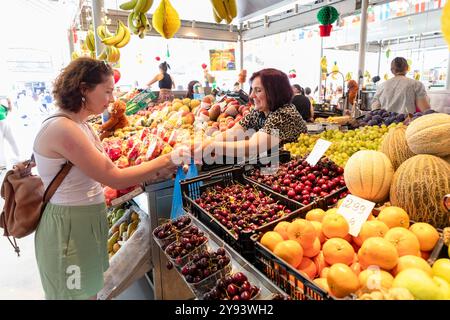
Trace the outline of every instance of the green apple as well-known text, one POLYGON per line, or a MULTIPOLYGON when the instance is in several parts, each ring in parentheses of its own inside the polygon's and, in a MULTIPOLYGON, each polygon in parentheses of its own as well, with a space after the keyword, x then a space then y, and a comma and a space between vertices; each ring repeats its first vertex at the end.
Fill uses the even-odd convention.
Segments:
POLYGON ((442 296, 442 291, 438 284, 433 280, 433 278, 424 271, 420 269, 412 268, 404 270, 397 274, 393 282, 392 287, 397 288, 404 288, 408 289, 415 298, 419 300, 440 300, 442 296))
POLYGON ((450 283, 450 259, 443 258, 441 259, 436 260, 432 267, 433 274, 444 279, 449 283, 450 283))

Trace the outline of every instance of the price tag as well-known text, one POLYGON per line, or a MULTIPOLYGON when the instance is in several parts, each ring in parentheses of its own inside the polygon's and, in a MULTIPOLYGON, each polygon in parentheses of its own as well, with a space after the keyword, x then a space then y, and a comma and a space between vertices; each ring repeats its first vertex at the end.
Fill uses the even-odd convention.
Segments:
POLYGON ((326 141, 328 140, 319 139, 316 143, 313 149, 306 159, 306 160, 311 166, 315 166, 326 151, 330 146, 332 142, 326 141))
POLYGON ((350 227, 349 234, 356 237, 359 233, 361 229, 363 223, 366 221, 375 205, 375 203, 358 197, 353 195, 349 195, 345 197, 345 198, 340 207, 338 208, 337 213, 341 214, 347 221, 350 227))

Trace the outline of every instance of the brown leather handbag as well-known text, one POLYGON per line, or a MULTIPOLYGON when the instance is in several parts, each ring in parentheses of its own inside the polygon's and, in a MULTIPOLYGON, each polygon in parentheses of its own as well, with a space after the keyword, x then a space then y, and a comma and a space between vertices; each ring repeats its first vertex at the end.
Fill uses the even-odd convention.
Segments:
MULTIPOLYGON (((42 214, 47 204, 71 169, 72 163, 66 162, 49 185, 46 190, 40 177, 31 173, 31 171, 35 164, 33 155, 30 160, 16 164, 13 169, 8 171, 6 174, 1 187, 1 196, 5 201, 4 207, 0 216, 0 227, 4 229, 4 236, 6 236, 18 255, 19 256, 20 250, 16 242, 16 238, 22 238, 34 232, 38 225, 42 214), (9 237, 14 237, 12 242, 9 237)), ((55 117, 62 115, 55 115, 45 120, 55 117)))

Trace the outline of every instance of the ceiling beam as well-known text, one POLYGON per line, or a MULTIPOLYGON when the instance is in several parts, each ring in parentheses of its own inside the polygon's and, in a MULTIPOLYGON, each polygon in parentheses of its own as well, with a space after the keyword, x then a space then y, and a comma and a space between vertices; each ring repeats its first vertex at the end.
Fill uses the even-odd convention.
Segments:
POLYGON ((264 19, 253 22, 246 22, 243 26, 247 25, 248 27, 241 31, 243 40, 245 41, 252 40, 307 26, 313 25, 317 23, 317 13, 320 9, 322 7, 326 5, 331 5, 335 7, 340 14, 340 17, 344 17, 355 13, 356 5, 356 0, 337 0, 327 3, 322 3, 314 5, 310 7, 301 7, 298 13, 295 13, 294 8, 282 14, 271 16, 266 18, 266 22, 264 19))
MULTIPOLYGON (((181 20, 181 26, 179 30, 175 35, 174 38, 184 39, 199 40, 224 41, 225 42, 237 42, 239 38, 239 34, 237 26, 233 25, 229 26, 229 25, 210 23, 193 21, 181 20)), ((127 24, 128 12, 117 10, 108 10, 106 14, 111 21, 111 25, 115 28, 118 20, 122 21, 126 26, 127 24)), ((86 18, 85 10, 83 11, 80 17, 82 29, 84 31, 88 31, 86 29, 89 24, 86 18)), ((160 37, 161 35, 151 28, 153 30, 147 31, 146 36, 156 36, 160 37)), ((152 14, 146 14, 150 22, 152 18, 152 14)))

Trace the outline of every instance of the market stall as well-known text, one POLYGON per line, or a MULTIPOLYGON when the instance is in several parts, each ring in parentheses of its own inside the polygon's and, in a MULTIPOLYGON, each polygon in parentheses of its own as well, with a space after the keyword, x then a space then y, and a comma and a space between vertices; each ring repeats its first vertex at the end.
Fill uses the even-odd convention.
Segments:
MULTIPOLYGON (((171 180, 159 181, 121 190, 104 188, 111 217, 109 248, 112 270, 102 298, 111 298, 138 275, 144 275, 151 284, 156 299, 228 299, 239 300, 262 299, 449 299, 448 259, 448 210, 444 200, 450 192, 449 114, 432 111, 407 115, 382 110, 368 111, 359 117, 341 116, 321 104, 321 120, 310 126, 308 134, 301 134, 296 142, 286 144, 275 156, 281 163, 271 174, 261 174, 265 166, 244 160, 229 166, 214 165, 206 169, 199 166, 199 176, 176 183, 171 180), (184 214, 177 217, 171 216, 174 190, 181 187, 184 214), (134 267, 128 270, 121 261, 130 262, 130 252, 136 253, 134 267), (430 289, 425 292, 414 284, 416 278, 430 289)), ((101 119, 92 119, 93 127, 102 138, 102 145, 110 158, 118 167, 123 168, 149 161, 169 152, 178 144, 207 136, 214 136, 232 127, 250 112, 253 106, 232 96, 215 97, 207 95, 197 99, 180 98, 158 103, 150 90, 131 90, 115 102, 114 107, 121 110, 122 126, 106 127, 101 119)), ((254 28, 241 32, 241 40, 261 36, 269 26, 256 24, 254 28)), ((290 12, 288 21, 274 21, 279 31, 294 23, 299 15, 290 12)), ((349 14, 354 11, 354 2, 338 1, 334 5, 349 14)), ((235 41, 238 31, 231 27, 227 36, 223 27, 212 24, 223 36, 235 41)), ((120 23, 125 23, 130 14, 122 11, 112 14, 120 23)), ((153 33, 143 24, 137 30, 139 35, 153 33)), ((316 14, 322 6, 315 6, 305 14, 309 16, 316 14)), ((114 49, 109 48, 104 59, 109 60, 114 49)), ((179 21, 178 27, 188 27, 187 23, 179 21)))

